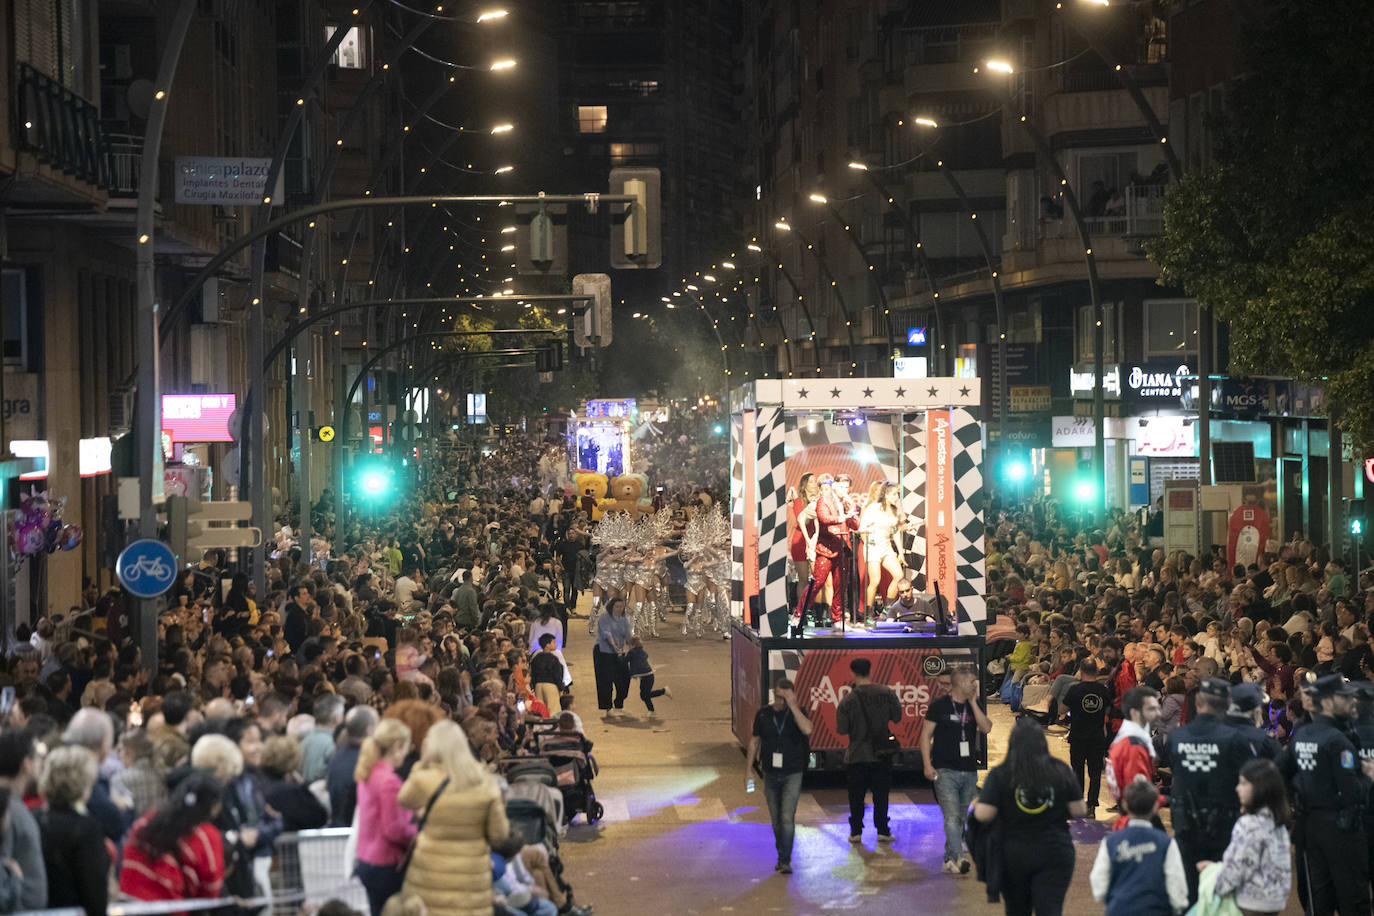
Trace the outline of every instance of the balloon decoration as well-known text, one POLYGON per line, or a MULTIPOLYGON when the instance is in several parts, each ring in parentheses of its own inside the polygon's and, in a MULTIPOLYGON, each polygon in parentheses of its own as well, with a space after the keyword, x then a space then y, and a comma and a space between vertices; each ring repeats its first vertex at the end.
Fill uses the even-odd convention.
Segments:
POLYGON ((66 502, 65 497, 51 497, 48 491, 31 490, 29 494, 22 496, 20 508, 13 513, 10 530, 13 548, 21 560, 62 551, 73 550, 81 544, 83 537, 81 525, 65 525, 60 517, 66 502))

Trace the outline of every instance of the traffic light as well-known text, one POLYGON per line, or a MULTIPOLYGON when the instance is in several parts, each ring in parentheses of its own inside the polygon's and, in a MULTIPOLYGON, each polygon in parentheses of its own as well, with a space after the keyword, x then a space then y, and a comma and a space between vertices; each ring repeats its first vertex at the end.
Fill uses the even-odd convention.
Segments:
POLYGON ((567 206, 563 204, 517 204, 515 216, 517 256, 517 272, 522 275, 565 276, 568 268, 567 206))
POLYGON ((563 361, 562 343, 558 341, 550 341, 542 346, 536 353, 536 370, 541 373, 561 370, 563 361))
POLYGON ((635 200, 627 203, 617 203, 612 206, 611 233, 611 267, 626 269, 654 269, 661 266, 661 237, 660 174, 657 168, 617 168, 610 171, 610 195, 631 195, 635 200))
POLYGON ((1367 518, 1364 497, 1347 499, 1347 507, 1349 530, 1350 535, 1357 541, 1362 540, 1367 518))
POLYGON ((1030 472, 1028 464, 1022 455, 1014 453, 1009 455, 1005 458, 1002 468, 1003 474, 1008 483, 1019 485, 1026 480, 1030 472))
POLYGON ((359 463, 352 476, 353 490, 360 502, 376 505, 393 497, 397 489, 396 476, 393 468, 385 462, 376 460, 368 460, 359 463))
POLYGON ((1096 486, 1092 480, 1080 477, 1075 481, 1074 488, 1074 495, 1077 501, 1084 504, 1089 503, 1094 500, 1096 493, 1096 486))

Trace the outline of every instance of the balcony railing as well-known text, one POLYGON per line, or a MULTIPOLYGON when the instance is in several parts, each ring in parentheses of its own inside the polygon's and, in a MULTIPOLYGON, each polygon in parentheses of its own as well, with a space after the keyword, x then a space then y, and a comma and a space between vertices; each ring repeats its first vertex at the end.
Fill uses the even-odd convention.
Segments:
POLYGON ((18 65, 18 98, 19 116, 16 128, 19 147, 52 166, 92 185, 107 189, 111 182, 111 162, 102 135, 97 107, 51 78, 24 63, 18 65))
POLYGON ((143 140, 141 136, 110 132, 103 135, 109 152, 110 166, 110 183, 108 189, 111 197, 137 197, 139 189, 143 140))
POLYGON ((1088 216, 1084 219, 1093 236, 1149 237, 1159 235, 1163 228, 1163 205, 1168 186, 1164 184, 1128 185, 1119 205, 1109 201, 1107 211, 1099 216, 1088 216))

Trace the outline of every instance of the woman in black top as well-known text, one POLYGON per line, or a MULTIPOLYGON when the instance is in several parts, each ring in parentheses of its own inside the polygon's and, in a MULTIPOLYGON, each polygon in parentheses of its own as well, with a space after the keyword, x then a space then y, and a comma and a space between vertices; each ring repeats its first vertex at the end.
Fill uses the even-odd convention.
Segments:
POLYGON ((1076 779, 1068 765, 1050 755, 1042 728, 1031 719, 1021 719, 1011 732, 1005 761, 988 773, 974 810, 975 819, 986 824, 998 820, 1002 827, 1003 882, 1001 887, 1006 916, 1059 916, 1072 876, 1075 854, 1066 819, 1085 816, 1086 808, 1076 779))
POLYGON ((248 601, 249 595, 249 580, 246 573, 240 572, 234 575, 223 605, 217 618, 218 631, 227 636, 239 635, 250 627, 251 613, 248 601))
POLYGON ((110 858, 100 823, 86 813, 85 807, 97 778, 98 766, 95 756, 84 747, 69 745, 56 748, 45 757, 39 781, 39 790, 48 807, 37 813, 48 883, 48 906, 55 908, 81 908, 90 916, 105 916, 108 899, 107 881, 110 868, 110 858))

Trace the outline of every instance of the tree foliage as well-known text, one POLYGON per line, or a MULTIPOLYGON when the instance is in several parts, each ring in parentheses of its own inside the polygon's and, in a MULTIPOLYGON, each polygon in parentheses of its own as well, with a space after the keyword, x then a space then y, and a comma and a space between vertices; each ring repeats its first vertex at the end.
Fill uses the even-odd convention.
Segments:
POLYGON ((1217 140, 1211 165, 1189 173, 1172 188, 1165 203, 1165 233, 1148 249, 1166 284, 1180 286, 1230 325, 1232 374, 1285 375, 1322 383, 1344 429, 1374 455, 1374 123, 1368 108, 1374 93, 1374 61, 1367 43, 1374 30, 1374 4, 1368 0, 1276 0, 1245 29, 1239 62, 1244 75, 1235 82, 1216 126, 1217 140))

